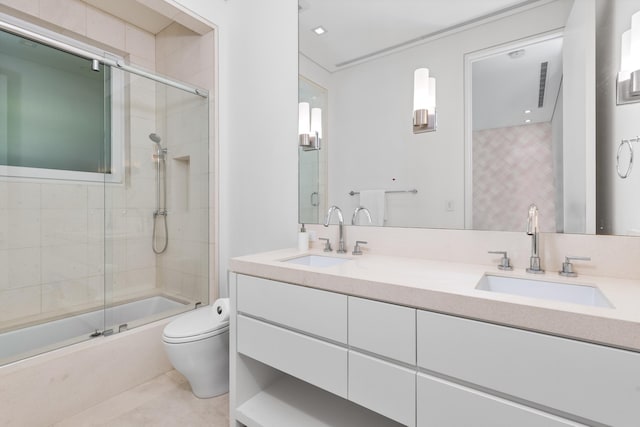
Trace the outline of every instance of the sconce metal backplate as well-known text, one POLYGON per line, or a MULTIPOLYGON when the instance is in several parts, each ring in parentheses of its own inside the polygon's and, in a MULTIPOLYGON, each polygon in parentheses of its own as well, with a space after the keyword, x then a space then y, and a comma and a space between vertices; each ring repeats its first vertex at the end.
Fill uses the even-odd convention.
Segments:
POLYGON ((616 101, 617 105, 621 105, 635 103, 640 102, 640 93, 636 95, 632 95, 632 82, 631 73, 625 72, 619 72, 616 81, 617 93, 616 101))
POLYGON ((305 134, 299 134, 299 146, 303 148, 304 151, 321 150, 321 139, 317 134, 313 135, 305 134))
POLYGON ((435 131, 437 128, 437 116, 436 112, 432 113, 426 110, 418 110, 414 112, 413 123, 413 133, 416 134, 435 131))

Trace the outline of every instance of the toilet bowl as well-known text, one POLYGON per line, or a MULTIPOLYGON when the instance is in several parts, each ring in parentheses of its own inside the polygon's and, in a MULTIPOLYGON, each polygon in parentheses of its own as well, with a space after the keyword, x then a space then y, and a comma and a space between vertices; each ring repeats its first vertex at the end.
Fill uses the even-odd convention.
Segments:
POLYGON ((200 398, 208 398, 227 393, 229 388, 229 325, 228 316, 222 316, 214 308, 215 306, 200 308, 180 316, 168 324, 164 329, 162 338, 166 352, 174 368, 187 378, 190 384, 193 394, 200 398))

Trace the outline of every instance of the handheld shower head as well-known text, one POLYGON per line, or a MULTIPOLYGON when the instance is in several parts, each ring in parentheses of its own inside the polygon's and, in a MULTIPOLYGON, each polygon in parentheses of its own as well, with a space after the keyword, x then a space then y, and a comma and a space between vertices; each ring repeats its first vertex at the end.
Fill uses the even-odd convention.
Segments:
POLYGON ((160 145, 161 139, 156 133, 152 133, 150 134, 149 135, 149 139, 155 143, 160 145))

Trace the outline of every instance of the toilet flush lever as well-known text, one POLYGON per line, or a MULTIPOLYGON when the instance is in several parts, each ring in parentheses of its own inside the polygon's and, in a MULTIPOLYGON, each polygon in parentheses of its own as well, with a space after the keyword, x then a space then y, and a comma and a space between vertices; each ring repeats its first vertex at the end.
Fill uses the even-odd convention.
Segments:
POLYGON ((510 263, 510 258, 508 258, 507 253, 506 251, 488 251, 488 253, 493 254, 498 254, 503 255, 500 263, 497 267, 501 270, 505 270, 510 271, 514 269, 510 263))

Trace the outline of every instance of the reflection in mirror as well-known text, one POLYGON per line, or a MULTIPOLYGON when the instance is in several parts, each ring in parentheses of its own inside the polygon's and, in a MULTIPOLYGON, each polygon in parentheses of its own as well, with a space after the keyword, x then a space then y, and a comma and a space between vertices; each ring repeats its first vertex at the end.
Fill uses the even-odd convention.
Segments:
MULTIPOLYGON (((415 10, 421 4, 406 0, 377 1, 376 8, 367 7, 367 1, 303 0, 299 14, 299 74, 327 89, 329 111, 325 135, 330 131, 331 147, 326 152, 326 204, 339 206, 350 216, 359 206, 372 210, 373 225, 462 229, 523 230, 528 204, 544 202, 528 199, 524 210, 510 199, 516 196, 525 199, 539 198, 526 190, 540 185, 551 206, 541 212, 543 231, 595 232, 594 114, 595 108, 595 2, 585 0, 519 1, 498 0, 490 2, 468 0, 429 2, 428 14, 415 10), (559 144, 548 143, 545 165, 546 178, 539 177, 540 166, 529 156, 520 154, 521 167, 531 179, 523 180, 514 188, 500 192, 500 212, 508 211, 509 215, 486 224, 474 212, 487 195, 481 184, 472 181, 484 168, 473 164, 472 122, 478 120, 484 112, 471 103, 472 80, 469 58, 477 62, 492 49, 533 42, 542 36, 562 40, 562 60, 547 67, 545 104, 553 110, 545 113, 545 133, 560 132, 559 144), (417 68, 429 68, 430 74, 437 78, 438 127, 436 132, 417 134, 412 133, 413 73, 417 68), (582 170, 553 163, 567 158, 567 150, 571 150, 572 163, 582 170), (318 37, 311 30, 321 24, 328 32, 318 37), (584 148, 574 151, 570 144, 579 144, 584 148), (562 156, 552 154, 552 148, 563 151, 562 156), (571 98, 571 108, 561 105, 571 98), (576 200, 567 200, 568 195, 577 195, 576 200), (375 209, 383 213, 376 220, 375 209)), ((538 63, 537 71, 528 77, 521 75, 520 85, 529 87, 537 100, 540 83, 540 67, 538 63)), ((300 154, 300 174, 314 167, 300 154)), ((301 214, 309 196, 300 195, 301 222, 312 222, 301 214)), ((490 210, 483 213, 484 217, 493 215, 490 210)), ((509 126, 498 122, 489 126, 509 126)))
POLYGON ((598 64, 597 70, 598 92, 597 115, 598 119, 597 134, 597 165, 598 177, 597 232, 603 234, 628 235, 640 236, 640 168, 637 163, 640 147, 639 142, 622 143, 627 140, 634 141, 640 134, 640 103, 616 105, 617 77, 626 69, 622 55, 623 49, 623 34, 631 28, 632 15, 640 11, 640 0, 627 0, 623 1, 603 2, 597 13, 600 20, 598 30, 602 30, 596 39, 598 64), (629 174, 624 178, 629 168, 631 147, 634 151, 634 165, 629 174), (621 172, 619 176, 617 169, 621 172))
POLYGON ((320 108, 323 116, 322 121, 322 144, 319 150, 299 147, 299 223, 314 224, 320 223, 327 208, 326 199, 326 157, 328 140, 326 129, 326 118, 328 103, 326 89, 302 77, 299 80, 299 102, 309 103, 309 108, 320 108))
MULTIPOLYGON (((466 75, 470 75, 470 98, 465 101, 472 104, 472 122, 471 141, 468 148, 471 162, 466 167, 472 182, 466 189, 466 211, 471 218, 471 229, 522 231, 522 213, 533 203, 538 207, 540 232, 560 232, 564 231, 563 154, 562 37, 556 33, 477 52, 467 57, 466 75), (538 85, 530 84, 537 81, 538 85)), ((565 161, 570 162, 576 157, 568 156, 565 161)), ((573 217, 566 220, 575 221, 581 220, 573 217)))

